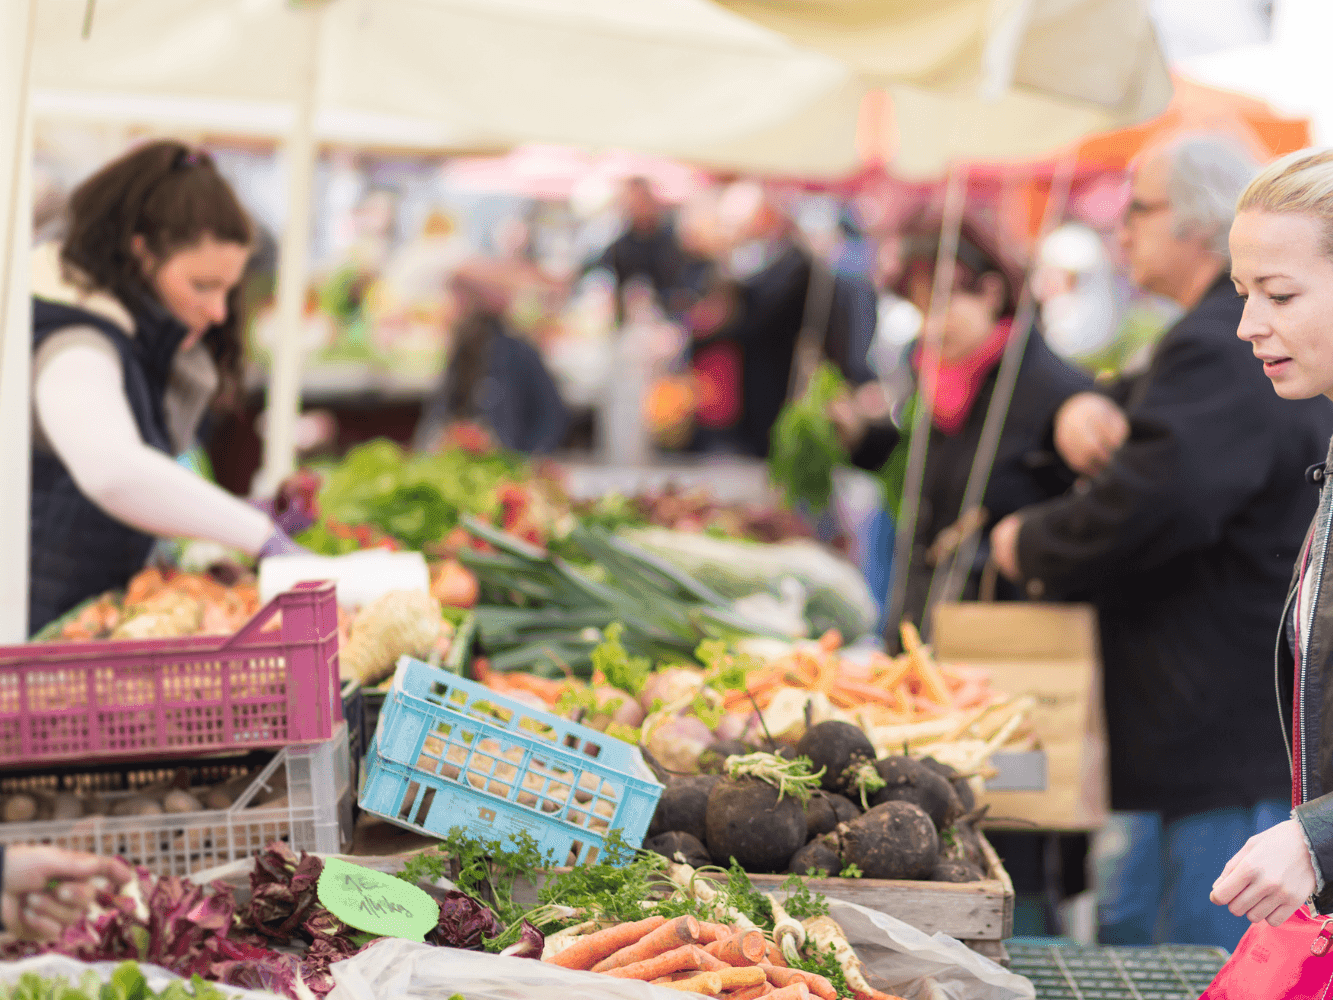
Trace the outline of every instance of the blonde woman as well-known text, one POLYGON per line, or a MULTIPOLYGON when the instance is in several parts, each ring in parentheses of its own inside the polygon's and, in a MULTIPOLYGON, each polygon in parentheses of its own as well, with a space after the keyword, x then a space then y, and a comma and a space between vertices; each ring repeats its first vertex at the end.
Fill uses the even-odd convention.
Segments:
MULTIPOLYGON (((1327 462, 1309 472, 1323 495, 1297 562, 1277 644, 1276 677, 1280 711, 1292 763, 1292 818, 1252 837, 1227 864, 1213 886, 1212 901, 1253 922, 1283 923, 1311 896, 1321 913, 1333 909, 1333 579, 1333 559, 1329 559, 1333 490, 1326 482, 1333 465, 1333 449, 1327 462)), ((1237 335, 1249 345, 1280 398, 1295 400, 1333 394, 1333 151, 1304 151, 1280 160, 1262 171, 1241 195, 1230 237, 1233 281, 1245 304, 1237 335)))

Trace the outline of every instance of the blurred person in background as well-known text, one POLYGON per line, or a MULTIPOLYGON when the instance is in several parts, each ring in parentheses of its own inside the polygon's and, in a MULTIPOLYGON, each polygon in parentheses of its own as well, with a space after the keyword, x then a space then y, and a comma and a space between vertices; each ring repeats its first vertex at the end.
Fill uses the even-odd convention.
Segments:
POLYGON ((625 230, 600 256, 588 264, 585 269, 603 268, 614 276, 619 300, 633 278, 641 278, 650 284, 660 305, 669 313, 674 314, 679 310, 678 297, 686 278, 687 256, 682 249, 665 207, 655 194, 650 181, 643 177, 631 177, 625 183, 621 197, 622 212, 625 218, 625 230))
POLYGON ((542 455, 555 450, 562 443, 570 418, 555 384, 537 349, 512 333, 505 316, 512 295, 503 275, 476 262, 459 267, 450 284, 456 318, 451 329, 449 357, 439 388, 426 400, 414 437, 414 447, 423 450, 437 449, 455 424, 476 424, 486 429, 497 443, 509 450, 542 455))
POLYGON ((1113 268, 1100 236, 1088 227, 1075 223, 1066 223, 1053 230, 1041 243, 1033 283, 1034 293, 1040 305, 1043 332, 1049 346, 1060 356, 1096 374, 1109 366, 1116 370, 1120 367, 1105 356, 1115 340, 1119 325, 1119 309, 1115 294, 1113 268))
POLYGON ((234 194, 206 154, 171 140, 145 144, 98 171, 72 194, 62 243, 39 246, 33 258, 33 421, 29 628, 33 633, 89 597, 124 586, 144 566, 157 537, 207 539, 256 557, 302 551, 268 515, 176 463, 173 457, 191 448, 208 405, 241 379, 242 345, 236 304, 251 245, 253 227, 234 194))
POLYGON ((1136 285, 1175 300, 1186 313, 1160 340, 1145 373, 1108 382, 1062 406, 1048 431, 1065 461, 1085 478, 1079 489, 1006 517, 992 531, 992 550, 1002 572, 1034 597, 1092 600, 1099 612, 1110 757, 1112 820, 1096 845, 1100 938, 1107 944, 1192 943, 1235 948, 1247 922, 1208 902, 1213 880, 1247 839, 1289 817, 1290 770, 1281 735, 1271 715, 1273 638, 1284 604, 1290 572, 1319 496, 1305 481, 1306 468, 1323 459, 1333 424, 1333 406, 1327 400, 1281 401, 1236 329, 1245 307, 1231 283, 1227 239, 1236 200, 1256 170, 1249 153, 1228 138, 1187 136, 1145 153, 1136 167, 1120 236, 1136 285))
MULTIPOLYGON (((973 218, 962 224, 947 310, 939 320, 940 363, 903 617, 921 626, 934 567, 939 557, 957 545, 961 504, 1005 347, 1011 335, 1023 268, 1000 252, 998 240, 973 218)), ((1060 495, 1073 484, 1074 474, 1045 443, 1045 434, 1055 413, 1068 398, 1092 386, 1091 378, 1054 355, 1036 329, 1029 337, 984 501, 988 522, 971 530, 986 530, 1004 515, 1042 499, 1060 495)), ((911 412, 917 405, 923 351, 919 340, 909 347, 905 376, 890 384, 888 400, 877 382, 834 404, 830 413, 858 467, 878 471, 893 457, 905 466, 911 412)), ((929 317, 940 234, 937 224, 909 232, 903 240, 898 293, 929 317)), ((989 551, 982 543, 963 595, 974 597, 989 551)), ((998 597, 1022 597, 1022 592, 1003 586, 998 597)), ((888 500, 895 511, 902 492, 888 500)))
POLYGON ((739 352, 741 372, 741 407, 735 437, 741 453, 764 458, 769 452, 772 427, 801 374, 797 370, 797 343, 807 326, 821 355, 837 364, 849 381, 860 386, 874 378, 865 360, 874 331, 875 295, 871 282, 835 275, 818 260, 802 238, 794 221, 772 194, 753 184, 737 184, 725 194, 723 212, 735 228, 732 248, 723 266, 727 277, 735 284, 739 300, 731 321, 714 335, 734 344, 739 352))

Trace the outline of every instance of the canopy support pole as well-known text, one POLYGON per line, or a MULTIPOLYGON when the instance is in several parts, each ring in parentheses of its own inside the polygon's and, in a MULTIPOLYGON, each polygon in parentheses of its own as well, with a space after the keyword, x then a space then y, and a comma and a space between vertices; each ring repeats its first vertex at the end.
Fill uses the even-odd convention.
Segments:
POLYGON ((23 643, 28 636, 29 532, 31 477, 30 383, 32 338, 29 264, 32 242, 32 125, 29 95, 35 24, 36 0, 0 4, 0 133, 10 154, 0 159, 0 187, 8 207, 0 218, 5 260, 0 275, 0 318, 5 333, 0 341, 0 484, 0 643, 23 643))
POLYGON ((956 258, 967 192, 968 168, 955 162, 948 175, 929 313, 922 330, 920 368, 918 378, 919 405, 912 425, 903 493, 896 525, 891 588, 885 620, 885 644, 890 650, 897 647, 899 629, 903 614, 924 476, 926 456, 940 365, 940 334, 953 289, 956 258))
POLYGON ((296 108, 296 117, 284 151, 287 179, 287 211, 278 259, 276 319, 278 331, 273 353, 265 414, 264 461, 251 490, 254 496, 272 496, 284 479, 294 471, 296 454, 295 431, 301 405, 301 375, 305 301, 309 266, 313 176, 317 151, 314 132, 315 107, 318 93, 319 40, 323 14, 322 3, 300 13, 307 19, 302 51, 296 54, 301 61, 302 90, 296 108))
MULTIPOLYGON (((960 523, 979 512, 984 498, 1030 334, 1037 317, 1037 306, 1030 272, 1019 295, 1012 334, 1005 348, 960 508, 960 523)), ((923 626, 929 628, 929 612, 938 601, 957 601, 965 588, 980 543, 984 525, 963 538, 951 559, 944 560, 933 575, 923 626)), ((1077 147, 1072 147, 1057 162, 1033 253, 1033 268, 1042 242, 1063 218, 1071 189, 1077 160, 1077 147)))

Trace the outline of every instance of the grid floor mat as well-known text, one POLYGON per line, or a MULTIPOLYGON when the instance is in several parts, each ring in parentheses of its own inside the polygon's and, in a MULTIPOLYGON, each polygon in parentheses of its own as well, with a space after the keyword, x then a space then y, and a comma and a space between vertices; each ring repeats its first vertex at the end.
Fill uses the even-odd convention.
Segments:
POLYGON ((1228 953, 1220 948, 1191 945, 1170 945, 1150 947, 1117 947, 1055 946, 1011 942, 1006 945, 1011 959, 1010 970, 1026 977, 1033 982, 1038 1000, 1196 1000, 1228 958, 1228 953))

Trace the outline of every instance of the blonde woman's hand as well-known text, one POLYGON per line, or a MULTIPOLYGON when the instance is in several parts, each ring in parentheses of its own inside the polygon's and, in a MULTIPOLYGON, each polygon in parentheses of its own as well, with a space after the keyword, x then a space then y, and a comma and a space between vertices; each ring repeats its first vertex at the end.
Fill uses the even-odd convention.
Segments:
POLYGON ((1282 924, 1314 893, 1317 882, 1308 846, 1298 819, 1289 819, 1249 839, 1239 852, 1229 861, 1214 884, 1210 897, 1213 903, 1227 907, 1235 916, 1246 916, 1253 924, 1266 920, 1272 927, 1282 924))

